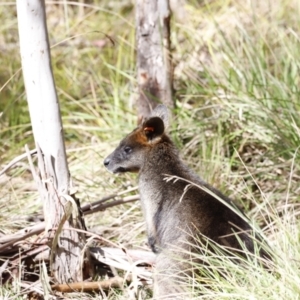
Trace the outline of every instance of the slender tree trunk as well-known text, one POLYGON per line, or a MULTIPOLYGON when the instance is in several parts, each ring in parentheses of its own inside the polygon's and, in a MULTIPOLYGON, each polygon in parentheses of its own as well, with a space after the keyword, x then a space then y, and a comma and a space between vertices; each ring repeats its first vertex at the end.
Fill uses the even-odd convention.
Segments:
POLYGON ((172 98, 173 91, 171 59, 170 48, 170 20, 171 14, 168 0, 137 0, 136 5, 136 29, 137 51, 137 59, 138 81, 139 88, 138 111, 139 120, 148 115, 151 110, 159 103, 163 103, 172 109, 174 106, 174 102, 172 98))
POLYGON ((79 212, 79 201, 70 192, 71 188, 70 177, 67 162, 60 111, 51 65, 48 35, 47 30, 44 0, 17 0, 17 7, 20 47, 24 79, 32 126, 36 147, 38 151, 38 172, 35 179, 38 183, 40 196, 43 201, 46 226, 46 231, 51 237, 52 242, 51 249, 51 270, 56 280, 60 283, 83 280, 83 255, 82 250, 85 243, 85 236, 72 229, 77 228, 86 228, 79 212))

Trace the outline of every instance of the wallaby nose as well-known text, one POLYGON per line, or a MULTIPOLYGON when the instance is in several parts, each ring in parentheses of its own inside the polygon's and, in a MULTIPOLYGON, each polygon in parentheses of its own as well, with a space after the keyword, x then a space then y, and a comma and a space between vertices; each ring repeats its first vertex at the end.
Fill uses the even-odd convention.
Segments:
POLYGON ((108 166, 110 162, 110 158, 108 156, 104 161, 104 166, 107 167, 108 166))

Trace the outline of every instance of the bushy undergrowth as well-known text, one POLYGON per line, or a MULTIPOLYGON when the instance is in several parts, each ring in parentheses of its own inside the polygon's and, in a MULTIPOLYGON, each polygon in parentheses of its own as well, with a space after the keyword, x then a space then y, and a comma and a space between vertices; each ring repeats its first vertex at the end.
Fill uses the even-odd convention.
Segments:
MULTIPOLYGON (((298 299, 300 292, 299 189, 300 101, 300 51, 300 7, 297 0, 249 1, 216 0, 186 3, 180 19, 174 18, 172 25, 172 38, 177 106, 170 131, 184 158, 203 178, 237 201, 262 228, 277 256, 273 273, 268 273, 254 265, 242 270, 223 257, 220 262, 230 271, 222 279, 209 272, 211 286, 196 299, 298 299)), ((128 1, 95 1, 89 2, 47 2, 48 26, 52 48, 52 62, 62 113, 71 174, 77 186, 82 202, 91 202, 114 192, 136 184, 134 176, 114 177, 104 171, 102 161, 122 136, 134 128, 136 122, 134 101, 136 97, 134 14, 132 3, 128 1)), ((3 22, 0 31, 0 168, 4 166, 15 156, 24 152, 25 142, 34 147, 20 66, 15 2, 0 3, 0 17, 3 22)), ((27 162, 22 161, 0 178, 0 229, 5 234, 28 225, 27 214, 41 213, 41 207, 27 162)), ((88 227, 126 247, 144 247, 145 241, 143 222, 138 203, 113 208, 86 218, 88 227)), ((2 297, 11 291, 2 290, 2 297)))

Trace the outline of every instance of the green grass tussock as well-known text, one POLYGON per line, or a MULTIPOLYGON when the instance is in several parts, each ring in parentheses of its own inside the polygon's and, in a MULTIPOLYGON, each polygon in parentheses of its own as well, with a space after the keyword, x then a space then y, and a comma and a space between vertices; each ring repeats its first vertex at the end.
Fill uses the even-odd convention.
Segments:
MULTIPOLYGON (((300 146, 300 51, 300 6, 297 0, 251 1, 186 1, 180 19, 173 18, 171 38, 173 47, 174 72, 177 106, 170 132, 181 152, 183 159, 206 180, 237 201, 263 230, 275 254, 273 272, 268 272, 252 262, 241 268, 223 256, 207 258, 214 268, 206 270, 209 287, 191 279, 191 288, 195 290, 195 299, 299 299, 300 237, 299 215, 300 146), (222 278, 214 269, 219 267, 226 269, 222 278)), ((104 170, 103 159, 116 145, 122 136, 134 128, 136 123, 135 100, 137 96, 134 7, 130 1, 47 1, 47 19, 51 45, 53 70, 62 113, 70 170, 82 203, 88 203, 136 184, 135 175, 113 176, 104 170)), ((3 22, 0 32, 0 169, 16 156, 24 152, 24 145, 34 146, 21 71, 15 2, 5 1, 0 4, 0 17, 3 22)), ((37 214, 43 211, 26 159, 0 177, 0 233, 7 234, 28 225, 27 214, 37 214)), ((146 239, 139 203, 132 203, 112 208, 87 217, 87 225, 101 235, 130 248, 146 248, 146 239)), ((0 299, 14 295, 20 290, 0 288, 0 299)), ((113 294, 110 299, 121 299, 121 295, 113 294)))

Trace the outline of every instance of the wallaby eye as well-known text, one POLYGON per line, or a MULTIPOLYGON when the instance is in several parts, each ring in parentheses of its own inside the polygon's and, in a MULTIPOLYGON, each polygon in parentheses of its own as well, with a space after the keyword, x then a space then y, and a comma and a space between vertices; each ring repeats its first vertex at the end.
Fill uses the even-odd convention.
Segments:
POLYGON ((124 148, 124 152, 127 154, 131 153, 132 152, 132 148, 128 146, 125 146, 124 148))

